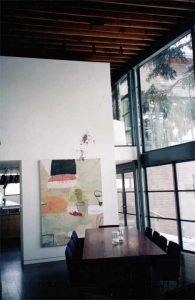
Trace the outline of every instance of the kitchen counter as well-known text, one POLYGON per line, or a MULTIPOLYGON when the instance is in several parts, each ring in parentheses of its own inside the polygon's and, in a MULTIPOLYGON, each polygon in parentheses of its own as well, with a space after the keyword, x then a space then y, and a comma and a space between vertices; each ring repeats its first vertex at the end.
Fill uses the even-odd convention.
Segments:
POLYGON ((0 202, 0 215, 18 214, 20 213, 20 204, 17 203, 17 202, 9 200, 6 200, 5 204, 2 200, 2 202, 0 202))
POLYGON ((20 207, 20 203, 19 205, 17 202, 9 200, 6 200, 5 205, 3 201, 0 202, 0 207, 9 207, 7 208, 14 207, 20 207))

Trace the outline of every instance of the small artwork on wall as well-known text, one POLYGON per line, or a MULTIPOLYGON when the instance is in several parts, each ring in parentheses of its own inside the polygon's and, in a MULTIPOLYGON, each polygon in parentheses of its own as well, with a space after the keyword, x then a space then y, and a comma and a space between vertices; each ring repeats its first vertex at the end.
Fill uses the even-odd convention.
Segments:
POLYGON ((64 159, 60 160, 40 160, 40 196, 41 218, 41 247, 49 247, 66 245, 73 230, 76 230, 79 236, 84 236, 86 228, 94 228, 99 226, 99 224, 103 222, 103 204, 101 178, 101 170, 100 159, 87 159, 83 160, 69 159, 64 159))

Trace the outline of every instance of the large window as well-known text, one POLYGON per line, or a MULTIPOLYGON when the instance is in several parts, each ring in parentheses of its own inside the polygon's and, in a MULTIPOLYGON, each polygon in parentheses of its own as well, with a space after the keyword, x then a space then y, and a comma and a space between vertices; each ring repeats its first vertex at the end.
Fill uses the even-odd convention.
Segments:
POLYGON ((180 163, 176 164, 177 169, 178 189, 178 193, 180 212, 181 223, 182 239, 183 246, 184 250, 191 250, 195 251, 195 161, 191 162, 180 163))
POLYGON ((147 177, 148 188, 147 193, 148 191, 149 212, 151 227, 159 232, 165 236, 170 240, 174 241, 178 241, 177 220, 176 207, 174 187, 173 176, 173 172, 172 165, 162 165, 164 166, 150 167, 146 169, 147 177))
POLYGON ((192 39, 195 29, 194 28, 186 33, 176 39, 157 53, 140 64, 135 66, 113 86, 113 118, 124 122, 127 142, 136 145, 137 151, 136 173, 138 180, 136 186, 137 194, 127 186, 127 181, 130 187, 132 173, 126 170, 129 166, 125 166, 125 172, 118 174, 118 188, 119 216, 120 222, 133 226, 137 223, 138 229, 143 230, 147 224, 162 234, 168 239, 179 243, 184 251, 195 252, 195 154, 194 150, 195 144, 195 105, 194 50, 194 43, 192 39))
POLYGON ((195 173, 195 161, 188 161, 190 162, 185 162, 166 165, 151 167, 146 168, 147 185, 148 213, 151 227, 167 237, 167 239, 181 243, 183 250, 191 251, 195 251, 195 173))
POLYGON ((195 96, 194 73, 193 62, 192 41, 191 34, 189 34, 184 37, 168 48, 160 53, 143 65, 140 69, 141 99, 142 120, 145 151, 157 149, 188 142, 195 140, 195 96))
POLYGON ((113 112, 113 118, 117 120, 122 121, 124 124, 125 131, 126 143, 127 145, 131 145, 132 143, 131 121, 130 116, 130 106, 129 102, 128 85, 128 80, 126 76, 125 78, 120 81, 115 87, 113 90, 112 94, 113 112))

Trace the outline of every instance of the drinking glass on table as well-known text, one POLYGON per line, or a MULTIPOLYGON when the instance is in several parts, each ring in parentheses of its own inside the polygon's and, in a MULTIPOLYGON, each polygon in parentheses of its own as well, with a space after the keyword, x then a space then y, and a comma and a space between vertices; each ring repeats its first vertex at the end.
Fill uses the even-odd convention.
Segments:
POLYGON ((119 231, 112 231, 112 244, 118 244, 119 242, 119 231))
POLYGON ((124 240, 124 229, 123 228, 119 228, 118 233, 119 231, 119 242, 123 242, 124 240))

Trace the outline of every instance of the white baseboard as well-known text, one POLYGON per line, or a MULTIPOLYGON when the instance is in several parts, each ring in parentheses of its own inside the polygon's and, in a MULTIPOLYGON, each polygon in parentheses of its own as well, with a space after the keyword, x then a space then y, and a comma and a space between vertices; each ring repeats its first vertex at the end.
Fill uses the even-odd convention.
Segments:
POLYGON ((59 261, 64 260, 65 262, 65 257, 63 256, 58 257, 44 258, 36 259, 28 260, 24 260, 24 265, 30 264, 43 263, 48 262, 59 261))

